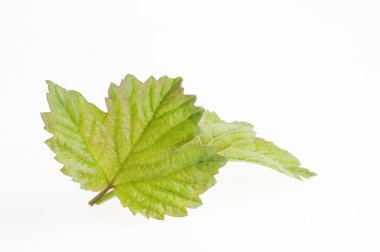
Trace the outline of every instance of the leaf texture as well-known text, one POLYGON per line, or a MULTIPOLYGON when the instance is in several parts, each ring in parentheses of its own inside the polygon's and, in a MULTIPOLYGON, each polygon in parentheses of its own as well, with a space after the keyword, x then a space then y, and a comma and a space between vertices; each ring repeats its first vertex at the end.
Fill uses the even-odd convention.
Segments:
POLYGON ((198 125, 204 110, 194 105, 196 98, 191 95, 184 95, 181 85, 182 78, 172 79, 164 76, 158 80, 151 77, 144 84, 129 74, 119 86, 111 84, 106 100, 108 112, 104 113, 88 102, 78 92, 65 90, 52 82, 48 82, 49 88, 48 100, 51 112, 41 113, 47 130, 54 136, 46 142, 56 154, 56 159, 64 165, 62 172, 80 184, 83 189, 101 192, 104 198, 99 198, 100 203, 114 194, 119 198, 123 206, 128 207, 134 214, 140 213, 147 217, 163 219, 165 215, 182 216, 187 214, 186 207, 193 208, 202 204, 199 195, 215 184, 214 176, 227 159, 216 154, 213 147, 191 142, 200 132, 198 125), (112 188, 112 193, 104 194, 112 188))
POLYGON ((265 166, 269 167, 287 175, 298 179, 314 177, 316 174, 300 166, 298 159, 287 151, 278 147, 271 142, 255 137, 256 133, 253 131, 253 127, 251 124, 244 122, 225 122, 218 117, 216 113, 210 112, 206 112, 200 122, 200 126, 203 133, 199 138, 200 142, 204 145, 214 147, 216 152, 232 161, 240 161, 256 163, 265 166))
POLYGON ((179 217, 187 215, 187 208, 196 208, 202 204, 199 196, 216 183, 215 176, 228 160, 250 162, 266 166, 297 179, 310 178, 317 174, 300 166, 300 162, 292 154, 261 138, 257 138, 252 125, 246 122, 225 122, 212 112, 204 112, 203 108, 195 106, 196 97, 192 95, 184 95, 181 78, 162 77, 158 80, 152 77, 143 83, 131 75, 127 75, 119 85, 111 84, 106 98, 107 112, 103 112, 76 91, 69 91, 47 80, 49 92, 47 96, 50 112, 41 113, 46 128, 53 136, 45 142, 55 152, 57 161, 63 164, 62 172, 81 185, 82 189, 99 192, 89 204, 101 204, 114 197, 118 198, 123 206, 129 208, 133 214, 139 213, 148 218, 164 219, 166 215, 179 217))
POLYGON ((54 136, 46 141, 47 145, 55 152, 57 161, 65 165, 61 170, 65 174, 72 177, 74 181, 80 183, 82 188, 87 190, 98 191, 107 186, 109 180, 111 175, 107 169, 110 165, 115 164, 115 156, 113 153, 112 139, 101 122, 102 118, 101 113, 79 93, 74 91, 68 91, 62 88, 50 81, 47 81, 49 90, 47 97, 51 112, 42 113, 42 117, 45 123, 45 129, 54 135, 54 136), (109 153, 109 157, 105 156, 109 153))
MULTIPOLYGON (((307 179, 316 175, 316 173, 312 172, 305 168, 300 167, 300 163, 297 158, 287 151, 278 147, 273 143, 257 137, 252 125, 246 122, 232 122, 228 123, 220 119, 216 113, 206 111, 203 116, 199 124, 203 133, 192 141, 197 142, 207 146, 213 146, 218 154, 225 157, 230 161, 247 162, 259 164, 273 169, 294 178, 300 179, 307 179)), ((108 195, 107 199, 114 197, 114 193, 112 192, 108 195)), ((103 203, 104 201, 98 203, 103 203)))

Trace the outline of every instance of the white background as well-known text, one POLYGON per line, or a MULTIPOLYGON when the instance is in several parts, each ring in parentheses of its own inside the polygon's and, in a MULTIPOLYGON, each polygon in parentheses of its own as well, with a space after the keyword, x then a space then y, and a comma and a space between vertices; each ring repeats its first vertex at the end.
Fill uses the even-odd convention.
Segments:
POLYGON ((380 251, 379 239, 380 223, 379 187, 380 99, 380 2, 367 0, 212 1, 8 1, 0 0, 0 107, 1 111, 0 150, 0 251, 183 251, 289 251, 293 252, 348 251, 380 251), (140 216, 134 216, 115 199, 102 206, 89 207, 86 202, 95 195, 82 189, 59 172, 61 165, 53 159, 53 154, 43 142, 50 136, 43 128, 39 113, 47 110, 45 79, 50 79, 67 88, 80 91, 91 101, 105 109, 104 98, 110 81, 117 82, 129 72, 143 80, 153 75, 183 76, 186 93, 197 94, 199 105, 218 112, 225 120, 245 120, 254 124, 258 135, 271 140, 295 154, 305 166, 318 173, 318 177, 300 182, 264 167, 250 164, 229 163, 217 176, 218 184, 203 195, 204 205, 183 218, 168 218, 164 221, 148 220, 140 216))

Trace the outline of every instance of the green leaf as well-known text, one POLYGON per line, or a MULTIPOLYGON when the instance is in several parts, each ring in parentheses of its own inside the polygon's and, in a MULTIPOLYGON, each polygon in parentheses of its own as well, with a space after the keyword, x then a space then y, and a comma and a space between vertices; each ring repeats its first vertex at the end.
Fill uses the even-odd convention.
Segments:
POLYGON ((215 184, 214 174, 225 164, 226 158, 216 154, 212 146, 207 146, 191 141, 201 132, 197 125, 203 114, 203 109, 194 105, 196 98, 190 95, 184 95, 180 78, 172 79, 164 76, 158 80, 151 78, 144 83, 129 74, 119 86, 112 84, 109 89, 109 95, 106 100, 108 112, 104 113, 86 100, 79 92, 68 91, 49 81, 49 89, 48 100, 51 112, 42 114, 46 130, 54 135, 46 142, 56 154, 56 159, 64 165, 62 172, 80 184, 83 189, 100 192, 90 204, 102 203, 116 194, 123 206, 128 207, 134 214, 140 213, 147 217, 163 219, 165 215, 178 216, 185 216, 187 212, 186 208, 194 208, 201 205, 199 195, 215 184))
POLYGON ((232 161, 242 161, 255 163, 269 167, 287 175, 298 179, 314 177, 316 174, 305 168, 300 167, 300 162, 291 154, 287 151, 278 147, 271 142, 255 137, 255 133, 251 124, 244 122, 225 122, 218 117, 216 113, 210 112, 206 112, 200 122, 200 126, 203 132, 203 134, 199 137, 200 141, 203 145, 215 147, 216 152, 232 161))
MULTIPOLYGON (((213 146, 218 154, 225 157, 230 161, 238 161, 256 163, 271 168, 289 176, 299 179, 316 176, 316 173, 312 172, 305 168, 300 167, 300 163, 296 157, 295 157, 287 151, 278 147, 271 142, 255 137, 256 134, 253 130, 253 126, 246 122, 225 122, 218 117, 216 113, 206 111, 203 116, 199 124, 202 130, 202 134, 193 140, 195 142, 199 142, 204 145, 209 146, 213 146)), ((109 194, 107 200, 113 198, 114 196, 114 192, 109 194)), ((100 204, 106 201, 104 200, 104 201, 98 203, 100 204)))
POLYGON ((54 136, 46 141, 47 145, 57 154, 56 160, 65 166, 60 170, 65 174, 72 177, 75 182, 81 183, 81 188, 94 191, 98 191, 107 186, 108 181, 112 179, 112 166, 117 163, 116 155, 114 155, 112 139, 101 122, 103 116, 101 112, 94 108, 94 105, 88 103, 80 93, 73 91, 68 91, 62 88, 50 81, 47 81, 49 90, 47 97, 51 111, 52 112, 42 113, 42 117, 45 123, 45 129, 54 135, 54 136))
POLYGON ((194 105, 196 97, 192 95, 184 95, 180 78, 171 79, 165 76, 157 80, 151 77, 144 84, 129 74, 119 86, 111 83, 106 100, 108 113, 102 111, 76 91, 69 91, 47 80, 49 91, 47 98, 51 112, 41 113, 45 124, 45 129, 54 136, 45 142, 56 154, 57 161, 63 164, 62 172, 80 184, 82 189, 100 192, 89 202, 90 205, 101 204, 114 197, 118 198, 123 206, 129 208, 134 214, 139 213, 149 218, 163 219, 165 215, 178 216, 187 216, 187 208, 195 208, 203 204, 198 196, 215 184, 215 175, 227 160, 252 162, 266 166, 298 179, 313 177, 317 174, 299 166, 299 162, 292 154, 261 138, 257 138, 252 125, 246 122, 224 122, 214 113, 206 112, 201 108, 194 105))

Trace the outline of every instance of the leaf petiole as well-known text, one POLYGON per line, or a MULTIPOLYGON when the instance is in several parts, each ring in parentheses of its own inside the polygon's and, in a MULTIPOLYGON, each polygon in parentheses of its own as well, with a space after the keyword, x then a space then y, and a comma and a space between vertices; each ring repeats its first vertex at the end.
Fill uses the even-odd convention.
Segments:
POLYGON ((111 182, 110 184, 106 185, 108 186, 100 192, 92 199, 87 203, 91 206, 92 206, 98 202, 113 186, 111 182))

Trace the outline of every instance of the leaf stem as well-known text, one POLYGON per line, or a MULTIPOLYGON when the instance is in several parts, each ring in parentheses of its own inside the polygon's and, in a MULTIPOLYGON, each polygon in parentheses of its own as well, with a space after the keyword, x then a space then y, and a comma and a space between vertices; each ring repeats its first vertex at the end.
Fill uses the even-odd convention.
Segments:
POLYGON ((97 203, 97 201, 101 199, 113 186, 111 182, 110 184, 106 185, 108 186, 100 192, 92 199, 87 203, 91 206, 92 206, 97 203))

